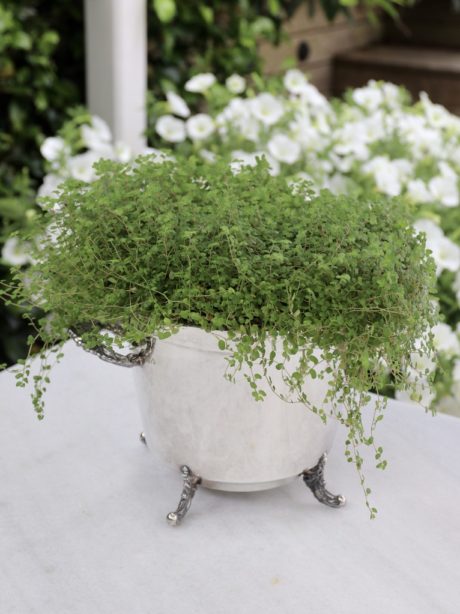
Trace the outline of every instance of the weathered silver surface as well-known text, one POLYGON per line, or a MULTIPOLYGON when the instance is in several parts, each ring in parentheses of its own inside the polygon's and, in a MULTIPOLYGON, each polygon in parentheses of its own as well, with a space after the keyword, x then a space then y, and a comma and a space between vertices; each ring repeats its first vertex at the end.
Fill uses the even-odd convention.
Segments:
POLYGON ((324 470, 327 459, 327 455, 325 452, 320 458, 317 464, 312 468, 304 471, 300 474, 305 484, 311 491, 316 499, 325 505, 336 508, 344 506, 347 500, 341 495, 333 495, 326 489, 324 477, 324 470))
POLYGON ((168 523, 172 526, 176 526, 180 524, 190 508, 194 496, 198 486, 201 482, 201 478, 193 473, 193 471, 188 466, 184 465, 181 467, 181 471, 184 481, 183 488, 178 506, 174 512, 170 512, 167 516, 168 523))
MULTIPOLYGON (((81 337, 86 332, 90 332, 91 327, 87 325, 81 326, 72 328, 68 331, 70 336, 77 345, 89 353, 93 354, 105 361, 119 366, 130 367, 139 366, 143 365, 147 357, 151 355, 154 349, 155 343, 155 337, 148 338, 141 344, 132 348, 132 351, 126 354, 122 354, 117 352, 112 348, 101 345, 93 348, 86 348, 81 337)), ((113 328, 105 327, 101 326, 102 329, 115 333, 120 332, 113 328)))
MULTIPOLYGON (((149 446, 175 468, 185 463, 201 476, 203 487, 221 490, 247 492, 276 487, 291 479, 295 480, 303 470, 314 466, 323 453, 331 448, 337 424, 334 418, 334 406, 326 399, 331 375, 325 372, 323 378, 307 378, 303 389, 314 406, 323 408, 328 417, 326 423, 317 415, 300 403, 286 402, 273 393, 266 380, 258 382, 267 395, 263 402, 255 401, 242 369, 231 383, 223 376, 228 368, 229 352, 218 349, 218 336, 193 327, 184 327, 173 336, 156 342, 154 351, 141 368, 133 370, 143 421, 143 427, 149 446)), ((289 396, 289 391, 274 363, 266 372, 276 390, 289 396)), ((289 371, 294 371, 299 359, 295 356, 289 359, 289 371)), ((323 360, 321 370, 328 366, 323 360)), ((281 359, 282 348, 278 347, 281 359)))

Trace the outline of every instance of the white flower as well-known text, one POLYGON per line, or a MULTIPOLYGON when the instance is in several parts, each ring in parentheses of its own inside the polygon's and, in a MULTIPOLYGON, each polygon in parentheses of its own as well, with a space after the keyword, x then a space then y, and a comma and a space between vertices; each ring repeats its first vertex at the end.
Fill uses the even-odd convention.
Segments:
POLYGON ((330 159, 333 164, 335 169, 342 173, 346 173, 350 171, 353 165, 354 161, 353 156, 349 155, 350 156, 339 156, 332 152, 330 153, 330 159))
POLYGON ((401 105, 401 88, 392 83, 382 83, 381 86, 381 90, 385 101, 388 105, 394 109, 401 105))
POLYGON ((369 111, 374 111, 381 105, 384 100, 383 95, 381 90, 376 87, 370 85, 361 88, 357 88, 353 91, 352 98, 355 103, 369 111))
POLYGON ((415 179, 409 181, 407 185, 407 194, 410 199, 415 203, 426 203, 431 201, 432 197, 430 192, 427 186, 423 180, 419 179, 415 179))
POLYGON ((130 147, 126 144, 120 141, 117 141, 113 148, 113 154, 117 160, 123 163, 129 162, 132 157, 132 152, 130 147))
POLYGON ((400 170, 393 162, 389 160, 387 156, 377 156, 363 166, 364 173, 373 175, 378 190, 389 196, 398 196, 401 192, 402 187, 401 184, 400 170))
POLYGON ((422 232, 426 234, 427 240, 434 238, 441 238, 445 235, 442 230, 433 220, 425 218, 421 218, 414 223, 414 227, 417 232, 422 232))
POLYGON ((250 117, 250 112, 249 101, 240 97, 234 97, 218 116, 220 118, 220 122, 229 122, 231 123, 237 121, 241 117, 250 117))
POLYGON ((213 120, 208 114, 200 113, 195 115, 188 119, 186 123, 186 127, 187 133, 190 138, 195 141, 207 139, 215 130, 215 125, 213 120))
POLYGON ((108 125, 104 120, 97 116, 92 116, 91 125, 83 125, 81 128, 81 133, 83 142, 88 148, 96 151, 105 148, 111 141, 112 137, 110 129, 108 125))
POLYGON ((26 245, 20 242, 17 237, 11 237, 6 240, 2 249, 1 255, 3 260, 7 265, 14 266, 23 266, 31 262, 31 258, 26 245))
POLYGON ((284 76, 283 82, 285 87, 290 93, 295 94, 299 94, 304 90, 307 83, 307 80, 304 73, 297 69, 291 69, 286 72, 284 76))
POLYGON ((344 176, 339 173, 335 173, 332 177, 326 178, 323 184, 323 188, 330 190, 334 194, 338 195, 339 194, 345 194, 347 191, 347 180, 344 176))
POLYGON ((215 163, 217 159, 217 157, 215 153, 209 150, 205 149, 200 149, 199 153, 202 158, 206 161, 211 163, 215 163))
POLYGON ((58 192, 58 186, 64 181, 64 177, 60 176, 56 174, 51 173, 44 176, 43 182, 39 188, 37 194, 38 198, 50 196, 58 192))
POLYGON ((432 256, 436 264, 438 276, 444 269, 455 272, 460 268, 460 247, 443 234, 443 230, 432 221, 427 219, 421 219, 414 224, 414 228, 419 232, 424 232, 426 235, 426 248, 432 252, 432 256))
POLYGON ((428 184, 429 190, 432 196, 433 200, 437 201, 447 207, 455 207, 460 203, 457 181, 456 177, 453 177, 441 174, 431 179, 428 184))
POLYGON ((428 121, 434 128, 442 128, 449 127, 451 120, 451 115, 446 108, 441 105, 433 103, 426 92, 420 92, 420 100, 428 121))
POLYGON ((68 170, 71 177, 88 183, 92 181, 96 178, 96 173, 92 165, 101 158, 95 151, 88 151, 87 152, 70 158, 68 162, 68 170))
POLYGON ((433 327, 432 332, 434 336, 434 346, 437 352, 440 352, 444 354, 448 357, 452 357, 460 355, 460 343, 457 336, 448 324, 444 323, 439 323, 433 327))
POLYGON ((272 137, 268 143, 267 146, 269 153, 277 160, 289 164, 293 164, 298 161, 301 151, 299 143, 280 133, 272 137))
POLYGON ((169 106, 170 112, 173 114, 183 118, 186 118, 190 116, 190 110, 184 99, 182 97, 171 91, 168 91, 166 95, 169 106))
POLYGON ((271 94, 265 92, 260 94, 254 98, 250 100, 250 109, 255 118, 264 124, 270 126, 276 123, 280 119, 284 112, 283 104, 271 94))
POLYGON ((293 139, 299 143, 303 149, 316 152, 323 150, 327 146, 324 138, 316 127, 315 127, 305 118, 299 117, 289 124, 289 130, 293 139))
POLYGON ((190 92, 199 93, 203 93, 211 87, 216 81, 215 76, 211 73, 201 73, 194 76, 185 83, 185 90, 190 92))
POLYGON ((40 152, 45 159, 51 162, 57 161, 61 158, 70 155, 70 148, 61 137, 47 137, 43 142, 40 148, 40 152))
POLYGON ((227 78, 225 83, 228 90, 233 94, 239 94, 245 91, 246 86, 246 82, 244 78, 237 74, 233 74, 227 78))
POLYGON ((156 131, 164 140, 175 143, 183 142, 186 138, 186 134, 185 123, 181 120, 170 115, 164 115, 158 119, 155 127, 156 131))
POLYGON ((414 164, 407 159, 403 158, 399 158, 391 161, 391 163, 396 169, 399 177, 402 182, 406 182, 412 175, 414 170, 414 164))
POLYGON ((307 82, 299 93, 301 102, 310 106, 313 113, 316 114, 319 112, 329 112, 330 106, 326 98, 319 91, 316 87, 308 83, 307 82))
POLYGON ((438 272, 444 270, 455 272, 460 268, 460 247, 448 238, 445 235, 442 239, 436 240, 426 244, 432 251, 432 255, 438 268, 438 272))

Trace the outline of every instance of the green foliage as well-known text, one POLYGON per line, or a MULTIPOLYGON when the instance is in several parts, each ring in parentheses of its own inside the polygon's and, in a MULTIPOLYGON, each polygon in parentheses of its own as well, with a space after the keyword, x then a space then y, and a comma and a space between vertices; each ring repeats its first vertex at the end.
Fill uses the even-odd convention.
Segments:
MULTIPOLYGON (((263 399, 266 394, 259 381, 267 379, 267 367, 275 361, 275 341, 282 342, 282 360, 276 363, 291 394, 285 400, 302 403, 326 420, 324 408, 312 406, 302 387, 305 377, 325 377, 314 352, 319 350, 333 376, 327 398, 335 405, 335 416, 348 430, 346 456, 356 464, 364 487, 359 444, 373 445, 378 467, 385 467, 381 449, 375 447, 373 433, 386 401, 379 399, 369 432, 364 428, 362 412, 371 388, 378 390, 390 368, 396 387, 410 386, 406 373, 418 340, 423 339, 434 320, 430 294, 434 280, 434 268, 421 235, 415 235, 403 204, 382 199, 354 199, 325 192, 315 197, 306 182, 293 192, 283 177, 271 177, 264 162, 234 174, 226 163, 208 164, 193 158, 177 163, 154 164, 149 157, 138 158, 134 166, 107 161, 97 163, 99 177, 92 185, 68 179, 58 200, 46 199, 48 214, 37 220, 41 239, 37 240, 35 230, 24 238, 36 243, 34 264, 25 272, 16 272, 17 287, 7 291, 12 305, 35 305, 52 315, 40 319, 38 333, 48 347, 68 337, 68 328, 91 327, 83 337, 87 348, 103 342, 113 346, 125 342, 135 344, 152 335, 167 337, 183 326, 197 326, 207 331, 227 331, 217 347, 230 350, 228 378, 244 367, 250 368, 249 384, 256 399, 263 399), (301 356, 297 367, 290 371, 289 356, 301 356), (118 331, 113 340, 105 334, 105 329, 118 331), (53 214, 57 204, 64 208, 53 214)), ((46 361, 43 373, 35 381, 34 405, 39 417, 43 417, 43 391, 48 378, 46 361)), ((20 386, 28 379, 28 364, 18 377, 20 386)), ((430 349, 430 339, 426 337, 419 349, 430 349)))
MULTIPOLYGON (((26 224, 28 216, 34 212, 35 191, 44 173, 44 164, 38 148, 45 137, 56 132, 66 117, 67 109, 84 99, 83 3, 79 1, 62 0, 58 3, 45 0, 0 0, 0 243, 11 231, 26 224)), ((29 332, 16 312, 7 309, 4 305, 0 304, 0 361, 14 362, 23 355, 26 347, 25 340, 29 332)), ((6 268, 0 265, 0 280, 7 274, 6 268)))
POLYGON ((45 135, 55 133, 62 122, 68 107, 83 100, 83 36, 82 3, 66 1, 58 4, 40 0, 2 0, 0 7, 0 101, 2 112, 0 119, 0 154, 2 158, 0 177, 3 190, 13 182, 15 173, 27 167, 33 179, 39 179, 43 173, 39 146, 45 135))
POLYGON ((252 2, 245 0, 195 0, 179 3, 175 0, 150 0, 149 29, 149 62, 151 69, 150 87, 155 98, 175 87, 181 89, 184 83, 192 74, 211 71, 221 80, 235 72, 244 75, 254 72, 261 72, 263 66, 258 47, 261 40, 267 40, 277 45, 283 37, 283 23, 302 7, 312 15, 318 10, 322 10, 330 22, 341 13, 351 16, 350 9, 359 6, 364 8, 370 20, 375 22, 382 11, 397 19, 399 7, 411 5, 414 0, 259 0, 252 2))

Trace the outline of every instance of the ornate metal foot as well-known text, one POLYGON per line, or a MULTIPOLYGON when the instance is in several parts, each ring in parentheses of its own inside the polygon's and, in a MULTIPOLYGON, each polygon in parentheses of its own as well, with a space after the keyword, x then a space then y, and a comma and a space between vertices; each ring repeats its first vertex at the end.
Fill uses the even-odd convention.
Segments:
POLYGON ((193 471, 188 466, 184 465, 181 467, 181 471, 184 481, 183 489, 181 495, 181 497, 177 509, 167 515, 167 520, 170 525, 175 526, 181 523, 190 508, 194 496, 198 486, 201 482, 201 478, 193 473, 193 471))
POLYGON ((321 457, 316 465, 312 468, 304 471, 300 474, 306 486, 310 489, 317 500, 326 505, 337 508, 345 505, 346 499, 341 495, 333 495, 326 489, 324 477, 324 469, 327 458, 327 454, 325 452, 321 457))
POLYGON ((142 444, 147 445, 147 442, 146 437, 144 432, 142 432, 139 434, 139 438, 142 444))

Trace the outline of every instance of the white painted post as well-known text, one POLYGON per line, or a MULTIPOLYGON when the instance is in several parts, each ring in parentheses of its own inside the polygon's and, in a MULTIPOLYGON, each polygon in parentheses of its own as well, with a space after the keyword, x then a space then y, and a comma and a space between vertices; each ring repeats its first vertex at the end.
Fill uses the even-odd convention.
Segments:
POLYGON ((115 141, 119 140, 129 145, 136 154, 146 146, 144 134, 146 126, 147 56, 147 15, 146 0, 85 0, 85 39, 87 102, 91 113, 98 115, 108 122, 112 130, 115 141))

